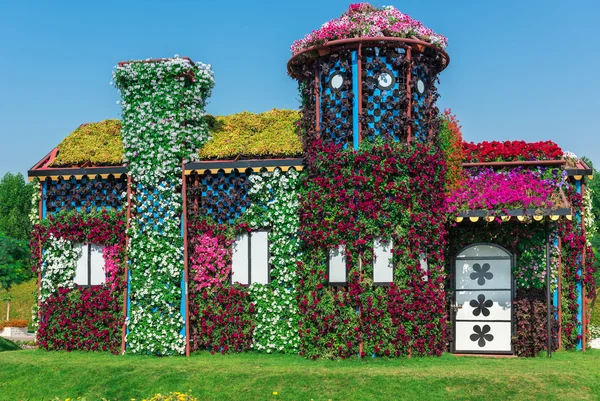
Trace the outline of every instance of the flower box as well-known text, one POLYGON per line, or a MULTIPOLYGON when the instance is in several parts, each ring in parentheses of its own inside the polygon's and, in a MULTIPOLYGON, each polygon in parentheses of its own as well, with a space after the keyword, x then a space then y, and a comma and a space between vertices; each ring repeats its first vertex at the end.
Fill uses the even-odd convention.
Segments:
POLYGON ((4 327, 4 329, 0 332, 0 336, 7 337, 23 337, 28 336, 28 331, 27 327, 4 327))

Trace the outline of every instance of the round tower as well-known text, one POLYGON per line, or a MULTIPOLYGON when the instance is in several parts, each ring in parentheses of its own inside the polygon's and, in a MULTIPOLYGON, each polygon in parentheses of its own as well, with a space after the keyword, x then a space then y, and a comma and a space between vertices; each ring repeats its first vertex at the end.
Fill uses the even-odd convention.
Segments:
POLYGON ((323 144, 334 143, 356 149, 363 141, 384 138, 402 142, 427 141, 435 131, 438 112, 435 103, 438 96, 436 86, 438 75, 449 63, 449 57, 444 48, 447 42, 443 36, 438 35, 415 20, 392 7, 377 9, 365 3, 352 5, 341 18, 327 22, 318 30, 295 42, 291 48, 293 56, 288 63, 288 73, 298 81, 303 101, 304 125, 307 141, 321 139, 323 144))
POLYGON ((446 309, 444 285, 445 215, 445 162, 436 140, 438 116, 436 83, 438 75, 450 62, 444 49, 447 40, 393 7, 378 8, 362 3, 351 5, 348 11, 292 45, 292 57, 288 64, 289 75, 298 80, 302 103, 302 126, 307 168, 299 210, 302 260, 297 266, 300 283, 298 300, 301 352, 308 357, 438 355, 446 349, 448 315, 446 309))

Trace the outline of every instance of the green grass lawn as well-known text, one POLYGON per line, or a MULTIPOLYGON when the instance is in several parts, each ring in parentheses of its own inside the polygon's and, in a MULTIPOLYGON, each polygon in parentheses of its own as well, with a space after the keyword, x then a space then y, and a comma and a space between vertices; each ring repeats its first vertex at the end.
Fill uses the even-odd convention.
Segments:
MULTIPOLYGON (((10 317, 13 319, 24 319, 31 323, 32 309, 36 299, 34 294, 37 289, 37 279, 33 279, 26 282, 13 286, 9 292, 12 296, 10 317)), ((6 320, 6 311, 7 307, 6 302, 0 301, 0 321, 6 320)))
POLYGON ((336 361, 312 361, 294 356, 255 354, 251 353, 225 356, 202 353, 186 359, 182 357, 161 358, 146 356, 116 356, 107 354, 48 352, 37 350, 31 351, 4 352, 0 356, 0 400, 47 400, 56 397, 65 398, 85 397, 89 400, 98 400, 104 397, 113 401, 137 399, 171 391, 192 391, 193 395, 203 400, 419 400, 596 400, 600 398, 600 351, 591 351, 587 353, 561 352, 548 359, 544 357, 529 359, 499 359, 445 355, 441 358, 375 359, 336 361))

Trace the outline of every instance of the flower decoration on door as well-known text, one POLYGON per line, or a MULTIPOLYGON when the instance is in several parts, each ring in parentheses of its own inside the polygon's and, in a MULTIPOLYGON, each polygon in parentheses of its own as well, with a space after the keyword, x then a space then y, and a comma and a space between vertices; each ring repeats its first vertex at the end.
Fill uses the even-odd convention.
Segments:
POLYGON ((489 299, 487 301, 484 294, 479 294, 476 301, 475 299, 470 301, 470 306, 474 308, 473 313, 474 316, 479 316, 481 313, 485 317, 490 316, 490 310, 487 308, 491 308, 493 305, 493 301, 489 299))
POLYGON ((474 263, 473 268, 474 272, 470 274, 471 280, 477 280, 478 285, 483 286, 486 280, 490 280, 493 278, 493 274, 489 271, 491 267, 488 263, 484 263, 482 267, 479 263, 474 263))
POLYGON ((476 324, 473 328, 474 333, 470 337, 471 341, 477 342, 479 347, 485 347, 486 341, 489 342, 493 341, 494 335, 488 334, 491 330, 490 325, 485 325, 482 327, 476 324))

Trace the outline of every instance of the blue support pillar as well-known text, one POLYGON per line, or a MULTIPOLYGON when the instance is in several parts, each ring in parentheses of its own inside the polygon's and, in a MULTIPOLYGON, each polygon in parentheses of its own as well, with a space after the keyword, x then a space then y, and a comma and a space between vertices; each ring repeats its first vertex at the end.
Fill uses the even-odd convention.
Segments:
MULTIPOLYGON (((553 304, 555 312, 554 315, 557 320, 558 318, 558 311, 559 299, 558 278, 558 271, 557 273, 557 277, 555 281, 556 287, 556 288, 553 294, 553 304)), ((553 247, 558 247, 558 238, 555 238, 553 242, 553 247)))
POLYGON ((354 96, 353 97, 353 144, 354 150, 357 150, 359 145, 359 105, 360 99, 358 99, 359 87, 359 80, 358 55, 356 49, 352 53, 352 84, 354 96))
POLYGON ((45 179, 42 183, 42 220, 46 218, 47 210, 47 203, 46 199, 47 187, 47 182, 45 179))
MULTIPOLYGON (((129 265, 129 267, 127 277, 127 300, 126 315, 126 319, 129 320, 130 316, 130 312, 131 304, 130 300, 131 288, 131 269, 129 265)), ((129 332, 129 324, 127 324, 126 327, 126 333, 128 336, 129 332)), ((131 261, 126 262, 130 265, 131 265, 131 261)), ((127 343, 125 343, 125 348, 127 345, 127 343)))

